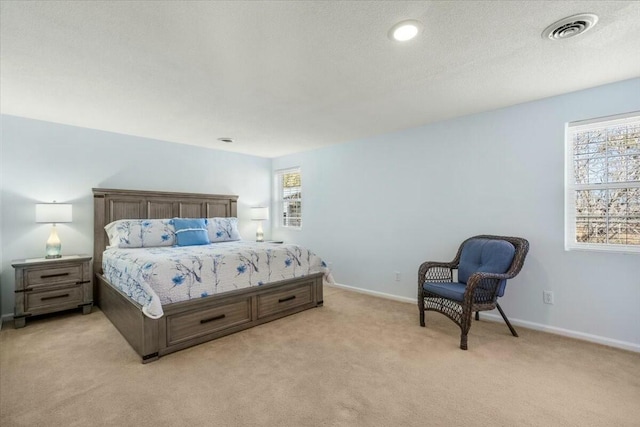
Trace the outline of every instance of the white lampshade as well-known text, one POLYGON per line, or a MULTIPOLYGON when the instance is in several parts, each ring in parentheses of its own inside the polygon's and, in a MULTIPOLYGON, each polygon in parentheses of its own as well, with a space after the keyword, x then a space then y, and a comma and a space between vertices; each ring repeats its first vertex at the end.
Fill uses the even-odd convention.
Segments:
POLYGON ((72 204, 54 203, 48 203, 46 204, 36 204, 36 223, 65 223, 72 222, 72 204))
POLYGON ((251 210, 251 219, 254 220, 258 221, 267 220, 269 219, 269 211, 267 207, 252 207, 251 210))

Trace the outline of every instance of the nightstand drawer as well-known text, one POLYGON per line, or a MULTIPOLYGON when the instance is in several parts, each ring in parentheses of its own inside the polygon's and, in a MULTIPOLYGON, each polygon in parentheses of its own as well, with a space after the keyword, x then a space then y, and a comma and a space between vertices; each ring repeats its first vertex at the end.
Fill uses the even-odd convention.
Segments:
POLYGON ((79 285, 76 286, 41 292, 27 292, 25 296, 25 312, 29 312, 51 308, 61 306, 76 306, 82 304, 83 298, 83 288, 79 285))
POLYGON ((28 317, 81 307, 83 315, 90 313, 93 303, 93 287, 91 263, 91 257, 84 255, 70 255, 52 259, 40 258, 13 260, 12 265, 15 269, 15 287, 14 328, 21 328, 25 326, 25 319, 28 317))
POLYGON ((313 281, 309 281, 308 285, 279 291, 261 295, 258 296, 258 318, 261 318, 290 309, 312 303, 313 299, 313 281))
POLYGON ((33 286, 44 285, 53 285, 63 283, 74 283, 82 281, 82 265, 75 264, 77 265, 72 265, 57 267, 53 267, 38 269, 30 269, 26 271, 25 284, 26 290, 33 286))

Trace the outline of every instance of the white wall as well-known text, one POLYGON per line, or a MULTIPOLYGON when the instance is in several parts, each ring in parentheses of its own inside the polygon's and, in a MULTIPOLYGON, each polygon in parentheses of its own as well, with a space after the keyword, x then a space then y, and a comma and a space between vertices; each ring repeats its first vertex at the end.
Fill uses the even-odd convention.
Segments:
POLYGON ((615 345, 640 351, 640 255, 564 251, 564 128, 566 122, 640 110, 640 78, 578 92, 308 152, 274 159, 273 170, 301 165, 303 184, 303 230, 291 231, 275 228, 274 237, 305 244, 332 263, 337 283, 415 300, 417 292, 417 268, 423 260, 451 260, 461 240, 476 234, 518 235, 530 240, 531 250, 520 275, 510 282, 501 304, 510 318, 518 323, 615 345), (555 305, 543 305, 542 290, 552 290, 555 294, 555 305), (401 281, 395 281, 395 271, 401 272, 401 281))
MULTIPOLYGON (((95 187, 206 193, 239 195, 238 212, 241 234, 248 239, 255 237, 255 224, 250 221, 249 206, 268 205, 271 195, 271 163, 269 159, 129 136, 3 115, 1 119, 2 158, 0 162, 2 181, 0 197, 1 237, 0 250, 2 254, 1 292, 2 314, 7 316, 13 313, 14 272, 11 266, 11 259, 42 257, 51 226, 35 223, 35 203, 55 201, 73 203, 73 223, 59 224, 58 229, 64 254, 93 253, 93 199, 91 189, 95 187)), ((270 228, 265 224, 265 235, 269 236, 270 228)))

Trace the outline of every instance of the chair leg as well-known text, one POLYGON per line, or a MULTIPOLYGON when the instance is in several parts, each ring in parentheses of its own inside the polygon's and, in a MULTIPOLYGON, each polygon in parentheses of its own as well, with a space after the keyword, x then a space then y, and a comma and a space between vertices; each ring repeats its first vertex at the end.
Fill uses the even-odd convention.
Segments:
POLYGON ((425 327, 425 313, 423 308, 421 308, 420 311, 420 325, 421 327, 425 327))
POLYGON ((478 321, 480 320, 479 315, 479 311, 476 311, 475 314, 475 320, 478 321))
POLYGON ((460 349, 465 350, 467 350, 467 334, 462 333, 461 336, 460 345, 460 349))
POLYGON ((509 321, 502 309, 498 303, 496 303, 497 308, 511 332, 513 336, 518 337, 518 335, 517 333, 509 321))
POLYGON ((459 325, 461 330, 460 349, 467 350, 468 346, 467 337, 468 339, 468 334, 472 325, 472 318, 473 314, 472 307, 463 308, 459 325))

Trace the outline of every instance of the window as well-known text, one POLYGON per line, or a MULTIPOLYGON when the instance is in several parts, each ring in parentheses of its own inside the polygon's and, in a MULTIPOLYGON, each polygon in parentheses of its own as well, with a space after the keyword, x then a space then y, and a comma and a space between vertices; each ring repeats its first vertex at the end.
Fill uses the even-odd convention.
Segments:
POLYGON ((279 225, 284 227, 301 228, 302 222, 302 203, 301 172, 299 167, 291 169, 276 171, 275 175, 276 183, 276 198, 278 206, 279 225))
POLYGON ((566 183, 565 206, 566 228, 565 245, 566 249, 586 249, 631 252, 640 252, 640 112, 585 121, 568 123, 566 135, 566 183))

